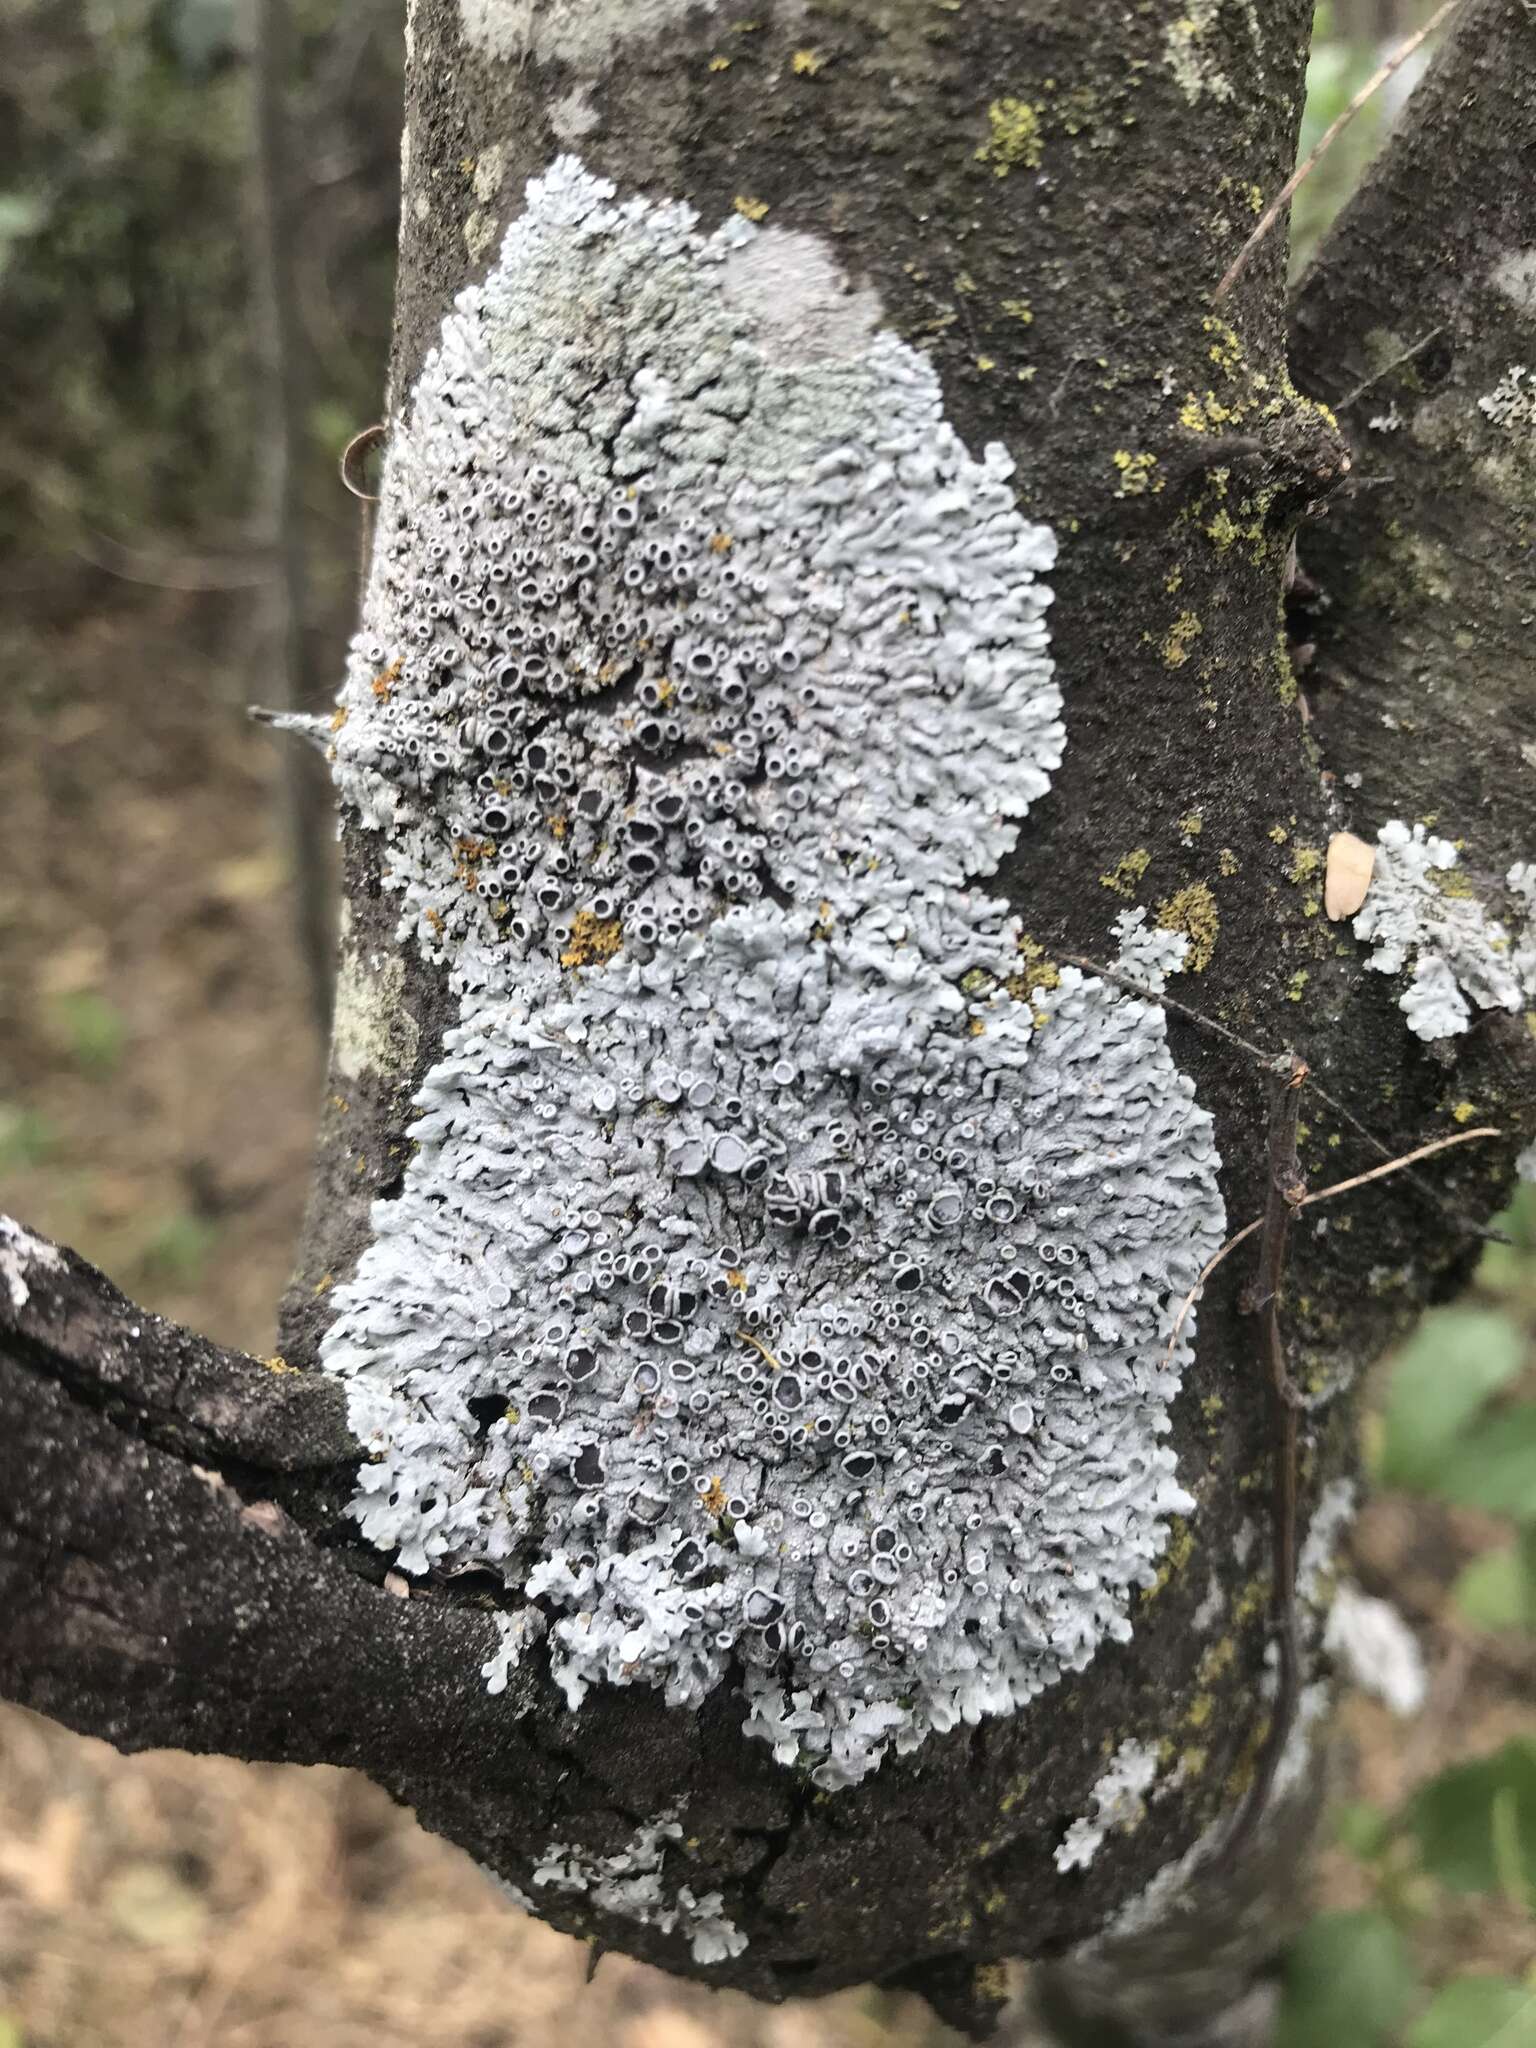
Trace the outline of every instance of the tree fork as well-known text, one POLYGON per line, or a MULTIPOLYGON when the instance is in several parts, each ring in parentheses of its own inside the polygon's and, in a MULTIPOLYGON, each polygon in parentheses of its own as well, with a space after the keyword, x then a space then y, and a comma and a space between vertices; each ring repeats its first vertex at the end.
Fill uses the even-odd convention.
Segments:
MULTIPOLYGON (((535 1898, 554 1925, 764 1999, 902 1977, 979 2035, 996 2020, 1002 1959, 1072 1954, 1045 1980, 1059 2018, 1215 2038, 1278 1940, 1317 1786, 1302 1739, 1251 1858, 1214 1901, 1199 1876, 1262 1756, 1269 1582, 1260 1499, 1272 1445, 1269 1397, 1229 1270, 1206 1291, 1197 1349, 1167 1437, 1199 1508, 1130 1612, 1131 1630, 1019 1712, 936 1734, 843 1790, 820 1791, 746 1736, 733 1681, 684 1712, 647 1685, 599 1686, 571 1713, 537 1649, 489 1693, 506 1617, 493 1576, 428 1572, 403 1600, 344 1515, 357 1451, 335 1380, 313 1374, 337 1301, 412 1169, 413 1098, 440 1064, 458 1009, 446 969, 397 933, 401 900, 381 880, 387 846, 344 811, 347 891, 331 1076, 310 1213, 275 1372, 140 1318, 87 1269, 12 1237, 15 1282, 0 1288, 7 1479, 0 1555, 16 1589, 0 1638, 0 1678, 11 1695, 125 1746, 154 1741, 360 1766, 497 1874, 524 1886, 558 1846, 616 1868, 674 1801, 687 1799, 686 1840, 664 1850, 667 1885, 721 1898, 746 1947, 701 1959, 673 1932, 554 1885, 535 1898), (1120 1756, 1155 1760, 1155 1797, 1115 1805, 1120 1756)), ((401 268, 389 417, 398 426, 453 296, 489 263, 531 180, 572 150, 626 198, 693 203, 706 230, 739 215, 821 251, 939 373, 944 412, 968 450, 1007 445, 1020 511, 1058 536, 1050 641, 1065 699, 1066 752, 996 875, 1024 920, 1027 970, 1047 992, 1070 955, 1101 955, 1113 916, 1133 904, 1186 938, 1202 1008, 1261 1043, 1286 1044, 1395 1152, 1435 1134, 1453 1070, 1408 1039, 1388 986, 1309 902, 1308 883, 1337 815, 1305 733, 1277 626, 1293 525, 1346 474, 1343 442, 1285 375, 1280 238, 1270 237, 1217 315, 1209 295, 1292 162, 1310 8, 1081 5, 778 0, 738 23, 697 4, 421 0, 410 15, 401 268)), ((1353 1461, 1350 1381, 1458 1267, 1434 1195, 1486 1216, 1506 1189, 1514 1141, 1434 1160, 1428 1193, 1402 1177, 1347 1234, 1296 1232, 1290 1365, 1305 1390, 1297 1539, 1322 1503, 1336 1537, 1353 1461), (1399 1270, 1405 1236, 1423 1255, 1391 1291, 1364 1284, 1373 1269, 1399 1270)), ((1253 1216, 1266 1200, 1265 1092, 1249 1058, 1172 1013, 1168 1043, 1214 1121, 1228 1215, 1253 1216)), ((1355 1160, 1355 1138, 1304 1137, 1300 1164, 1314 1183, 1355 1160)), ((1305 1650, 1314 1736, 1322 1703, 1314 1611, 1305 1650)))

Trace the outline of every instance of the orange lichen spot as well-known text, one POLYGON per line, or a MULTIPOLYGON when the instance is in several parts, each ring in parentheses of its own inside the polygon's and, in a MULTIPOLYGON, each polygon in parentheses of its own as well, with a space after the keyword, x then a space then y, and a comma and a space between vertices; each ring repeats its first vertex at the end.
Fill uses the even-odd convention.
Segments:
POLYGON ((553 815, 547 821, 552 834, 557 840, 562 839, 566 836, 569 828, 569 821, 564 815, 553 815))
POLYGON ((338 706, 332 715, 329 724, 329 729, 334 732, 341 730, 347 721, 349 713, 346 706, 338 706))
POLYGON ((745 1292, 748 1286, 747 1276, 743 1271, 737 1268, 728 1269, 725 1277, 730 1285, 739 1291, 745 1292))
POLYGON ((591 910, 580 910, 572 919, 570 943, 560 956, 561 965, 569 969, 606 962, 618 952, 622 944, 622 925, 618 918, 600 919, 591 910))
POLYGON ((372 679, 371 690, 375 698, 380 701, 387 701, 391 694, 393 684, 398 680, 403 666, 402 659, 398 657, 372 679))
POLYGON ((711 1478, 709 1486, 700 1496, 700 1505, 710 1515, 717 1518, 724 1514, 727 1502, 727 1495, 720 1476, 716 1475, 711 1478))
POLYGON ((972 1037, 984 1036, 986 1028, 985 1023, 980 1017, 974 1017, 969 1020, 969 1032, 972 1037))
POLYGON ((313 1293, 317 1296, 322 1294, 329 1290, 334 1283, 334 1275, 328 1271, 313 1288, 313 1293))
POLYGON ((769 211, 769 203, 751 196, 737 195, 733 202, 735 211, 750 221, 756 223, 764 219, 769 211))
POLYGON ((267 1369, 275 1373, 291 1374, 299 1372, 300 1368, 293 1365, 280 1355, 274 1355, 267 1357, 263 1357, 258 1361, 267 1369))
POLYGON ((435 933, 441 935, 444 928, 444 920, 442 914, 434 907, 429 907, 425 912, 426 921, 431 925, 435 933))
POLYGON ((710 536, 709 543, 710 549, 717 554, 724 554, 729 552, 735 544, 733 537, 723 532, 715 532, 710 536))

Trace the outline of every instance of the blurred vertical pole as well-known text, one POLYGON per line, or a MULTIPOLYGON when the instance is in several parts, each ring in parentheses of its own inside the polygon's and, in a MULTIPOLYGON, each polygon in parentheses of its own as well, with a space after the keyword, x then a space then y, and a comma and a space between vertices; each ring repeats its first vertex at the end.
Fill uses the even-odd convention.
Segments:
MULTIPOLYGON (((270 650, 272 693, 286 710, 313 711, 317 703, 306 632, 308 587, 303 496, 307 425, 306 348, 296 293, 294 256, 297 210, 294 200, 295 156, 289 135, 287 95, 293 72, 293 35, 288 0, 251 0, 255 147, 252 178, 255 224, 252 271, 256 334, 259 514, 275 570, 266 590, 265 641, 270 650)), ((334 939, 328 847, 334 835, 329 783, 322 764, 309 747, 287 744, 281 748, 282 799, 291 863, 297 941, 308 986, 312 1014, 322 1042, 329 1033, 334 939)))

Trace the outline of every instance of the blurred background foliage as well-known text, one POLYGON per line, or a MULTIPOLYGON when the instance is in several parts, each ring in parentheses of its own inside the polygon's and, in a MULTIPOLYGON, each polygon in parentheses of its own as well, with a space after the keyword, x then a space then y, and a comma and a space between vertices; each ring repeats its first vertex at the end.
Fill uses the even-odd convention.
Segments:
MULTIPOLYGON (((253 156, 252 8, 241 0, 9 0, 0 14, 0 127, 11 161, 0 165, 0 351, 7 365, 6 431, 0 480, 0 547, 95 560, 97 536, 132 552, 106 558, 107 571, 155 570, 154 540, 193 542, 201 555, 261 548, 250 524, 263 430, 253 407, 253 156)), ((313 389, 314 511, 323 526, 345 521, 329 483, 338 438, 376 415, 389 326, 398 177, 400 9, 394 0, 292 0, 296 49, 289 103, 305 200, 295 253, 313 389)), ((321 589, 340 596, 348 581, 331 575, 321 589)))
MULTIPOLYGON (((292 916, 296 877, 280 819, 289 776, 243 706, 276 697, 271 393, 255 176, 255 0, 6 0, 0 14, 0 863, 0 1205, 81 1248, 149 1305, 260 1352, 299 1222, 320 1063, 292 916)), ((589 1986, 581 1947, 509 1911, 464 1859, 347 1773, 256 1768, 174 1755, 127 1759, 0 1708, 0 2048, 542 2047, 570 2029, 620 2048, 914 2048, 951 2039, 915 2001, 869 1992, 770 2013, 610 1958, 589 1986)), ((1428 1670, 1424 1701, 1406 1722, 1364 1688, 1346 1702, 1344 1782, 1317 1915, 1285 1963, 1280 2048, 1536 2048, 1536 1200, 1526 1196, 1461 1301, 1437 1308, 1380 1376, 1364 1447, 1374 1489, 1346 1568, 1406 1621, 1428 1670)), ((398 187, 400 0, 295 0, 287 89, 302 403, 299 496, 308 585, 302 621, 318 695, 339 670, 358 572, 356 508, 335 479, 339 449, 381 411, 398 187)), ((1318 10, 1303 152, 1429 8, 1419 0, 1336 0, 1318 10)), ((1370 103, 1297 195, 1292 254, 1299 265, 1357 180, 1423 66, 1415 59, 1370 103)))

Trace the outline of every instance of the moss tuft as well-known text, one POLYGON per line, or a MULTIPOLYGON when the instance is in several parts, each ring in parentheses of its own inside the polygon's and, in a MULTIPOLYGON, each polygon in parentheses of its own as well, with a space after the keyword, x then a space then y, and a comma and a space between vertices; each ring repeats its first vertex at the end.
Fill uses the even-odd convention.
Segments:
POLYGON ((1158 906, 1157 922, 1160 927, 1183 934, 1189 943, 1185 964, 1192 972, 1203 972, 1213 956, 1219 935, 1220 921, 1214 896, 1206 883, 1198 881, 1181 889, 1158 906))

